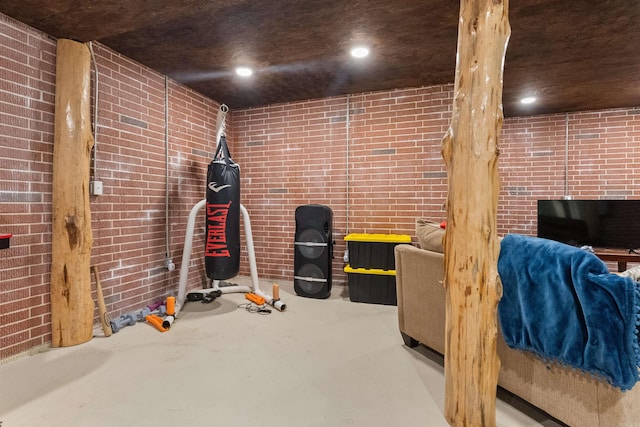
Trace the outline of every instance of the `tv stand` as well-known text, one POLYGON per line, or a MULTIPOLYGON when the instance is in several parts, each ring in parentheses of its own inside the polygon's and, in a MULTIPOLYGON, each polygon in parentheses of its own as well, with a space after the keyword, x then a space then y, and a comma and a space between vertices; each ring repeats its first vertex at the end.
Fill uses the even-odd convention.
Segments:
POLYGON ((635 253, 631 253, 627 250, 618 249, 602 248, 594 248, 594 254, 604 261, 610 261, 617 262, 618 268, 618 272, 622 272, 627 270, 627 263, 630 262, 636 263, 640 263, 640 254, 635 253))

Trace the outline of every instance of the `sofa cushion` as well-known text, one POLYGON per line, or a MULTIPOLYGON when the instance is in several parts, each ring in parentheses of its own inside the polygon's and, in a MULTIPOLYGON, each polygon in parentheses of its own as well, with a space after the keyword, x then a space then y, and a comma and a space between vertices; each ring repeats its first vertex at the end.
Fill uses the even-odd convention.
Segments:
POLYGON ((623 272, 622 272, 618 274, 624 277, 629 277, 633 280, 637 282, 640 282, 640 265, 637 265, 623 272))
POLYGON ((442 241, 444 237, 445 230, 440 227, 440 224, 424 219, 420 218, 416 220, 416 235, 421 248, 424 249, 436 252, 443 253, 443 246, 442 241))

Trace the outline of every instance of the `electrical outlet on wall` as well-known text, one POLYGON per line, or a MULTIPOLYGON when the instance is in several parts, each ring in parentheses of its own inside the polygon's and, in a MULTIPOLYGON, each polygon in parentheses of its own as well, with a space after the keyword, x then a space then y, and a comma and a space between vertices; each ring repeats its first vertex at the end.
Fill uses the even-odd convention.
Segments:
POLYGON ((94 196, 102 195, 103 193, 103 185, 102 181, 91 181, 90 184, 90 194, 94 196))

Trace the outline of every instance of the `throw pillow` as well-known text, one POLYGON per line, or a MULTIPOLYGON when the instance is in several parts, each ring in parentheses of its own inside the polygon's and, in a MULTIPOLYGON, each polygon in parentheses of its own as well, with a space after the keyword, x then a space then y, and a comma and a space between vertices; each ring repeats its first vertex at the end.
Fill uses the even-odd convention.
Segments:
POLYGON ((631 268, 623 272, 622 272, 618 274, 624 277, 629 277, 633 280, 639 283, 640 279, 640 265, 631 268))
POLYGON ((416 219, 416 235, 421 248, 424 249, 436 252, 443 253, 443 246, 442 241, 444 237, 445 230, 440 227, 440 224, 423 219, 416 219))

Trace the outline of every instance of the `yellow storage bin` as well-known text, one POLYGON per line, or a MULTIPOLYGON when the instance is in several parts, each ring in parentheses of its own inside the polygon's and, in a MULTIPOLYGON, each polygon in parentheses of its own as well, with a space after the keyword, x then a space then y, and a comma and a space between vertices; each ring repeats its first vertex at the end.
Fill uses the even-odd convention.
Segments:
POLYGON ((394 249, 397 244, 407 243, 411 243, 411 238, 409 235, 391 234, 356 234, 352 233, 347 235, 344 239, 347 243, 349 254, 349 263, 352 268, 358 268, 388 270, 394 270, 395 266, 394 249))

